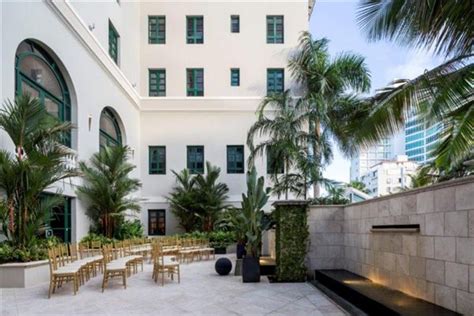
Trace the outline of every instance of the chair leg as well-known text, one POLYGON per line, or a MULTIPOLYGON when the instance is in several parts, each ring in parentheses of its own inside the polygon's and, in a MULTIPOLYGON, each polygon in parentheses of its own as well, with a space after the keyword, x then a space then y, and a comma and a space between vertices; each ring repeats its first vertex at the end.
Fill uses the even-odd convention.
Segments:
POLYGON ((125 272, 122 274, 123 280, 124 289, 126 289, 126 274, 125 272))
POLYGON ((48 298, 51 298, 51 295, 53 291, 54 287, 54 280, 53 282, 54 277, 52 277, 50 281, 49 291, 48 294, 48 298))
POLYGON ((102 293, 103 293, 107 284, 107 272, 105 271, 103 275, 102 289, 102 293))

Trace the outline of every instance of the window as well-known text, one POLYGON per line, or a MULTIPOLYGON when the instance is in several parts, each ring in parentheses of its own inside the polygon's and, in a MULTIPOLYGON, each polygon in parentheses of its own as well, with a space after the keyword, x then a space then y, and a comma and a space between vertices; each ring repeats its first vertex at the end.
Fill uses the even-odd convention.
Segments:
POLYGON ((283 160, 279 158, 280 154, 277 152, 273 151, 271 147, 268 147, 266 152, 267 154, 267 174, 280 174, 284 173, 284 166, 282 162, 283 160))
POLYGON ((148 29, 149 35, 149 44, 165 44, 166 42, 166 17, 164 16, 149 16, 148 19, 149 25, 148 29))
POLYGON ((231 33, 239 33, 240 31, 240 19, 239 15, 231 15, 231 33))
POLYGON ((149 146, 149 174, 166 174, 166 147, 164 146, 149 146))
POLYGON ((186 17, 187 21, 187 43, 190 44, 202 44, 204 40, 203 25, 203 16, 188 16, 186 17))
MULTIPOLYGON (((57 118, 63 122, 71 122, 71 104, 69 91, 63 76, 57 64, 53 59, 42 47, 31 41, 25 39, 18 47, 16 54, 15 75, 16 73, 16 95, 29 94, 33 97, 36 97, 46 109, 48 113, 57 118)), ((71 132, 68 132, 63 135, 62 143, 71 148, 71 132)))
POLYGON ((203 69, 187 69, 187 96, 203 96, 204 94, 204 79, 203 75, 204 71, 203 69))
POLYGON ((240 86, 240 69, 238 68, 232 68, 231 71, 231 86, 240 86))
POLYGON ((231 145, 227 146, 227 173, 232 174, 237 174, 244 173, 244 146, 242 145, 231 145))
POLYGON ((149 69, 149 96, 166 96, 166 70, 164 69, 149 69))
POLYGON ((187 168, 191 173, 192 174, 200 174, 204 173, 204 146, 187 146, 187 168))
POLYGON ((109 21, 109 54, 116 64, 118 64, 119 52, 119 35, 117 31, 110 20, 109 21))
POLYGON ((165 235, 166 233, 166 211, 162 209, 149 209, 148 212, 148 235, 152 236, 155 235, 165 235))
POLYGON ((284 17, 280 15, 278 16, 267 16, 267 43, 273 44, 278 43, 284 43, 284 17))
POLYGON ((267 69, 267 95, 269 95, 275 93, 280 93, 284 91, 284 69, 267 69))
POLYGON ((105 108, 102 112, 100 118, 100 130, 99 128, 100 140, 99 138, 100 149, 109 146, 116 146, 122 144, 122 139, 121 132, 118 121, 113 111, 109 108, 105 108))

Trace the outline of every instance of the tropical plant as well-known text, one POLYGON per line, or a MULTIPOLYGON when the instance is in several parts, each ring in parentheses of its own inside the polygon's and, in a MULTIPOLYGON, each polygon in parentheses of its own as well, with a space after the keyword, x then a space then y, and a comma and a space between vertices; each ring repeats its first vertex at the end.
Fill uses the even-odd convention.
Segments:
POLYGON ((70 122, 61 122, 56 118, 49 114, 39 100, 28 95, 17 96, 14 102, 6 101, 3 108, 0 112, 0 129, 7 133, 14 145, 14 153, 4 149, 0 149, 0 192, 2 197, 0 201, 0 212, 3 223, 4 233, 14 248, 20 251, 27 251, 24 247, 33 247, 36 243, 39 232, 48 221, 51 209, 63 203, 63 199, 60 195, 42 194, 47 189, 51 190, 56 182, 76 176, 77 172, 66 164, 67 158, 75 155, 72 150, 61 143, 65 135, 71 130, 72 126, 70 122))
POLYGON ((80 167, 85 183, 77 189, 77 194, 88 203, 87 214, 96 226, 97 231, 109 238, 115 237, 118 232, 119 225, 123 220, 124 216, 127 211, 136 212, 140 211, 139 199, 129 195, 138 190, 141 186, 140 180, 129 177, 131 172, 137 167, 127 161, 129 156, 130 150, 127 146, 114 146, 112 147, 105 147, 91 157, 89 163, 84 162, 80 162, 80 167))
POLYGON ((264 176, 257 178, 257 172, 255 167, 252 167, 250 171, 248 171, 246 176, 247 188, 247 194, 242 194, 241 211, 240 216, 242 220, 243 228, 245 232, 246 242, 246 247, 247 255, 256 258, 260 257, 260 252, 262 236, 262 232, 268 228, 263 225, 265 224, 269 226, 270 222, 264 220, 264 213, 263 209, 267 202, 270 196, 271 188, 265 188, 264 180, 264 176))
POLYGON ((365 110, 369 104, 359 97, 358 93, 368 92, 370 88, 370 74, 363 57, 356 54, 343 52, 332 59, 328 51, 328 39, 314 40, 309 32, 305 32, 300 37, 299 46, 289 62, 289 67, 296 82, 300 84, 303 103, 306 107, 304 111, 308 123, 309 131, 312 136, 308 156, 310 163, 306 168, 310 181, 314 189, 314 196, 319 197, 319 185, 326 182, 322 175, 322 170, 331 160, 333 155, 332 151, 331 140, 337 144, 344 154, 351 155, 358 149, 358 145, 354 140, 351 122, 358 120, 366 114, 365 110))
POLYGON ((369 193, 369 192, 366 186, 363 182, 359 181, 351 181, 348 185, 348 187, 351 187, 367 194, 369 193))
POLYGON ((313 199, 312 199, 310 203, 314 205, 344 205, 349 203, 351 201, 344 196, 345 190, 345 188, 340 186, 331 186, 326 188, 327 192, 327 196, 317 197, 313 199))
POLYGON ((228 207, 225 203, 229 189, 225 183, 217 182, 220 175, 220 168, 213 166, 210 162, 206 162, 206 175, 191 175, 188 169, 183 169, 180 173, 172 171, 176 178, 177 184, 167 198, 170 204, 170 209, 177 217, 181 226, 187 233, 195 230, 212 231, 220 213, 228 207))
POLYGON ((474 10, 471 1, 443 1, 437 0, 415 1, 403 1, 363 0, 360 5, 358 15, 359 24, 370 40, 388 39, 396 41, 403 45, 431 50, 435 54, 448 58, 442 64, 412 79, 394 81, 390 86, 380 90, 370 101, 375 105, 366 122, 360 123, 359 137, 371 143, 382 137, 393 133, 403 126, 406 118, 410 113, 418 113, 429 125, 442 121, 443 129, 439 145, 433 154, 436 173, 447 173, 458 168, 473 155, 474 141, 474 111, 473 84, 474 80, 473 49, 474 10))
POLYGON ((300 172, 306 158, 307 144, 311 135, 305 132, 305 128, 307 123, 307 119, 303 110, 303 101, 290 97, 290 90, 288 90, 280 94, 272 94, 266 97, 260 105, 257 111, 257 120, 251 127, 248 132, 247 139, 247 144, 251 150, 248 163, 249 167, 253 167, 256 157, 266 155, 271 158, 267 167, 273 183, 273 192, 279 196, 283 193, 287 200, 290 192, 296 193, 296 195, 305 195, 306 191, 306 181, 305 177, 306 173, 300 172), (261 142, 255 144, 256 139, 261 142))
POLYGON ((117 235, 117 239, 122 240, 137 238, 142 238, 144 235, 144 229, 142 224, 140 220, 136 219, 132 221, 128 220, 125 220, 121 223, 120 223, 117 235))

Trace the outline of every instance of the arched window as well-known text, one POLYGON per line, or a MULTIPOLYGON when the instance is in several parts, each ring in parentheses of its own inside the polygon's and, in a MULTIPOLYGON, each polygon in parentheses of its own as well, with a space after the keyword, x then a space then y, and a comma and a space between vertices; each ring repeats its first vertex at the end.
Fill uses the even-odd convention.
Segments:
MULTIPOLYGON (((70 95, 66 84, 57 64, 53 59, 41 46, 30 40, 25 40, 19 46, 16 53, 16 61, 15 65, 16 79, 16 95, 28 94, 39 99, 49 113, 62 121, 71 121, 71 108, 70 95)), ((71 136, 70 132, 65 137, 64 144, 71 147, 71 136)))
POLYGON ((122 145, 122 135, 118 121, 116 116, 112 110, 106 107, 101 113, 100 122, 100 147, 101 149, 107 146, 113 146, 122 145))

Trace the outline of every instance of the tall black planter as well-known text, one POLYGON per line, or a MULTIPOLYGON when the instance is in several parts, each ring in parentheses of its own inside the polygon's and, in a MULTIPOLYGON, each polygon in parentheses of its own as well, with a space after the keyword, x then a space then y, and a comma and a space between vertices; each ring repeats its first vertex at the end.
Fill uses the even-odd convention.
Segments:
POLYGON ((242 263, 242 279, 244 283, 256 282, 260 282, 260 271, 259 258, 249 257, 244 257, 242 263))
POLYGON ((246 254, 245 244, 237 243, 236 252, 237 259, 242 259, 246 254))

